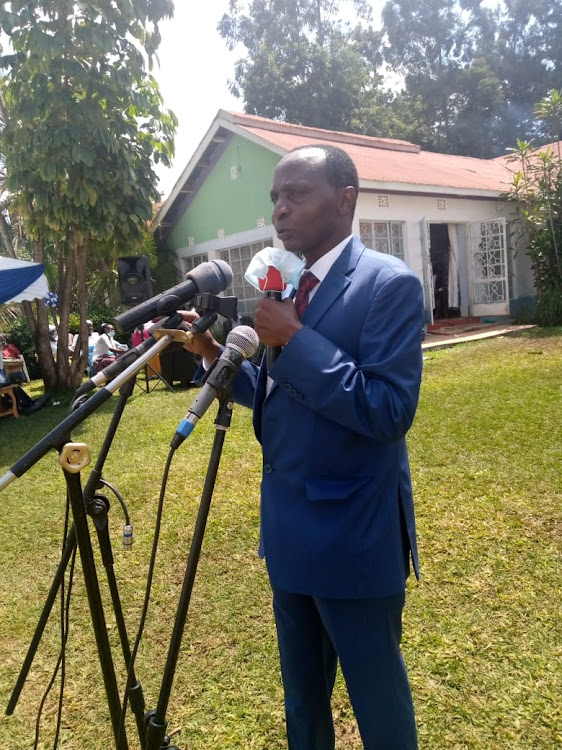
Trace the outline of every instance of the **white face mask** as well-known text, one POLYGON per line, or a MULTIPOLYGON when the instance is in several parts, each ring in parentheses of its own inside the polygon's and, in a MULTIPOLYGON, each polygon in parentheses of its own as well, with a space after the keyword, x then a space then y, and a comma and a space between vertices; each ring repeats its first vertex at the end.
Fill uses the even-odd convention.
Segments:
POLYGON ((114 331, 109 331, 108 334, 109 337, 112 338, 114 337, 115 333, 114 331))

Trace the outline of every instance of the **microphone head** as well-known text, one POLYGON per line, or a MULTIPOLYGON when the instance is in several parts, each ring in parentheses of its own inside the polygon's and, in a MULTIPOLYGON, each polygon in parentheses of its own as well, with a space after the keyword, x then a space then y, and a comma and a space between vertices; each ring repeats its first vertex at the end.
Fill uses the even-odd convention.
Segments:
POLYGON ((218 294, 223 291, 233 283, 233 273, 229 264, 222 260, 214 260, 202 263, 194 269, 185 274, 185 280, 192 280, 196 283, 199 290, 211 294, 218 294))
POLYGON ((184 281, 125 312, 118 315, 114 318, 115 325, 122 331, 130 330, 156 317, 170 315, 183 305, 191 302, 199 294, 207 293, 213 295, 218 295, 233 283, 233 274, 231 268, 224 260, 205 261, 188 273, 184 281))
POLYGON ((259 343, 258 335, 252 327, 240 325, 233 328, 228 334, 226 340, 226 345, 234 347, 240 351, 246 359, 254 355, 258 349, 259 343))

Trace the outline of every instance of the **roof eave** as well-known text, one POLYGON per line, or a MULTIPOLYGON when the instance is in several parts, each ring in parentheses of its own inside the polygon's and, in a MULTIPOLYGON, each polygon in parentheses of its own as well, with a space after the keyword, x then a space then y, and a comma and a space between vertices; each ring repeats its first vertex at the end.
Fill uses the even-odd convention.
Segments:
POLYGON ((263 147, 272 152, 282 156, 287 153, 287 149, 283 148, 272 143, 268 140, 257 135, 248 129, 251 125, 248 123, 239 123, 235 114, 224 110, 219 110, 223 125, 234 133, 255 144, 263 147))
MULTIPOLYGON (((360 191, 393 193, 429 195, 430 194, 448 195, 452 197, 464 197, 492 199, 501 199, 505 191, 490 189, 465 188, 445 185, 425 184, 417 184, 402 182, 391 182, 368 180, 362 179, 360 182, 360 191)), ((506 182, 506 191, 508 186, 506 182)))

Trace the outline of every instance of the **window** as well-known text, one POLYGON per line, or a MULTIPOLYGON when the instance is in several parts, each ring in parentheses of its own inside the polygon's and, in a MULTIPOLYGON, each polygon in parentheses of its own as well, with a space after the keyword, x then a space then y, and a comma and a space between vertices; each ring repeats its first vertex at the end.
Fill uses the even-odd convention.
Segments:
POLYGON ((265 247, 272 245, 272 239, 264 241, 249 244, 220 251, 220 258, 229 264, 233 273, 233 284, 224 292, 227 296, 232 295, 237 297, 238 301, 238 312, 241 314, 253 314, 255 304, 262 294, 244 279, 244 274, 253 256, 265 247))
POLYGON ((403 226, 403 222, 381 221, 366 221, 360 220, 360 237, 366 246, 381 252, 392 255, 403 260, 404 260, 404 249, 403 226))

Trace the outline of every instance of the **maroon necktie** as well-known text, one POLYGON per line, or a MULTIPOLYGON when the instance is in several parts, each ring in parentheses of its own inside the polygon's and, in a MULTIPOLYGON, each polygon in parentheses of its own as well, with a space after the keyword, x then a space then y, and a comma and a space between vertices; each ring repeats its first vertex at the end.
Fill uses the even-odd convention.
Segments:
POLYGON ((300 278, 298 288, 294 301, 295 306, 298 317, 301 318, 308 305, 310 292, 320 281, 309 271, 304 270, 300 278))

